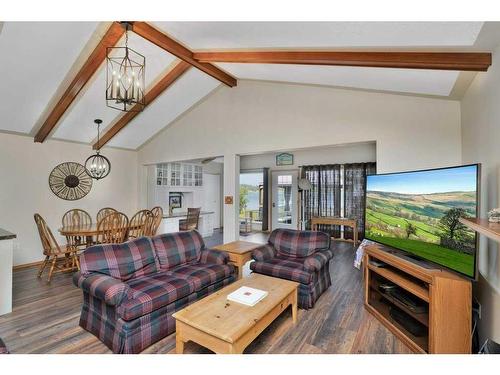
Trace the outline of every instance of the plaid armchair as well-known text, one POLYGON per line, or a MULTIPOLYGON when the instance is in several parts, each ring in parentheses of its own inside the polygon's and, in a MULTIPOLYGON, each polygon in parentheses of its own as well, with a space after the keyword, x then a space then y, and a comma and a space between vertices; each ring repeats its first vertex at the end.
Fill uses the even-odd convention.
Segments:
POLYGON ((227 253, 206 249, 202 238, 197 230, 159 235, 152 238, 143 237, 121 244, 96 245, 85 250, 80 257, 81 271, 72 276, 74 284, 83 290, 84 301, 79 325, 95 335, 115 353, 138 353, 150 345, 175 331, 175 321, 171 314, 193 302, 233 282, 236 277, 234 267, 228 263, 227 253))
POLYGON ((250 263, 251 270, 258 273, 299 282, 298 294, 299 298, 298 304, 300 308, 307 309, 312 308, 319 297, 331 284, 329 269, 329 261, 334 256, 330 248, 330 235, 320 232, 277 229, 270 234, 268 243, 252 251, 252 257, 255 261, 250 263))

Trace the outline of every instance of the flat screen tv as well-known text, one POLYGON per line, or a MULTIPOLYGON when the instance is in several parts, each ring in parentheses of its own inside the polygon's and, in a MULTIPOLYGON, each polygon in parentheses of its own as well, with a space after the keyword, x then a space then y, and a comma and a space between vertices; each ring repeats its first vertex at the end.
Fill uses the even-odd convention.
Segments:
POLYGON ((477 234, 459 222, 459 217, 478 217, 480 169, 479 164, 446 168, 396 173, 371 175, 367 176, 366 183, 365 238, 403 251, 412 257, 430 261, 472 279, 476 279, 476 266, 477 234))

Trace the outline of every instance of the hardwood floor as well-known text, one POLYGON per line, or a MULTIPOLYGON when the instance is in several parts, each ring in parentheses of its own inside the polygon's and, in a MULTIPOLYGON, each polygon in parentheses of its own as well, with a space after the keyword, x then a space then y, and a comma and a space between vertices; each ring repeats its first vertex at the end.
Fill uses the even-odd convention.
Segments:
MULTIPOLYGON (((409 349, 363 308, 362 273, 353 268, 353 257, 354 251, 351 244, 338 242, 334 246, 335 255, 331 265, 332 286, 321 297, 314 308, 308 311, 299 310, 297 325, 293 326, 289 309, 277 318, 245 351, 245 353, 410 353, 409 349)), ((0 317, 0 335, 4 340, 12 353, 110 353, 109 349, 95 337, 78 326, 82 296, 81 291, 72 285, 70 274, 56 274, 49 286, 44 279, 36 279, 36 268, 26 268, 14 272, 13 289, 13 312, 0 317)), ((142 353, 175 353, 175 335, 173 334, 148 348, 142 353)), ((211 353, 208 350, 190 341, 185 347, 185 353, 211 353)), ((207 241, 210 246, 221 240, 221 236, 217 235, 207 241)), ((262 241, 266 237, 261 234, 251 237, 255 241, 262 241)))

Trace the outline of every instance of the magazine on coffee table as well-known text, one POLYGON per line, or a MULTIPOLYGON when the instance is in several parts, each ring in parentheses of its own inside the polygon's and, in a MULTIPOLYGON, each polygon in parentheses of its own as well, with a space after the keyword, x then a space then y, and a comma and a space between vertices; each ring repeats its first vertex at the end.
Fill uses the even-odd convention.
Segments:
POLYGON ((228 295, 227 298, 228 300, 239 303, 249 306, 254 306, 260 301, 268 295, 269 292, 249 287, 243 286, 228 295))

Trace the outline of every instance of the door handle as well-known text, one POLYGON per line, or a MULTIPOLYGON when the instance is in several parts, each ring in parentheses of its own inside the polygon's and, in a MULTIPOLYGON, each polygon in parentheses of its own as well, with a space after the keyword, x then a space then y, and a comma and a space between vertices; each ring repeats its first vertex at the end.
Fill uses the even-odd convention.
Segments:
POLYGON ((276 207, 275 202, 272 203, 272 204, 273 209, 274 208, 276 207))

